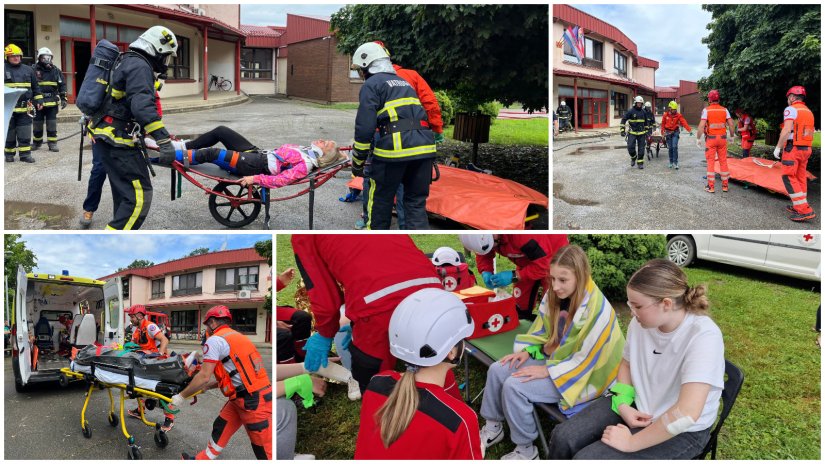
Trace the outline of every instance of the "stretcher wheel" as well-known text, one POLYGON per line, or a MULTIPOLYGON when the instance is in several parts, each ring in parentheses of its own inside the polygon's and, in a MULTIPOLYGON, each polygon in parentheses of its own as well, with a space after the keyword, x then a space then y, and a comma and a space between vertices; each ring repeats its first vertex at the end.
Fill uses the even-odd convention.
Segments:
POLYGON ((144 402, 145 409, 150 411, 154 410, 157 405, 157 400, 152 398, 148 399, 147 398, 144 402))
POLYGON ((92 435, 92 431, 87 421, 85 421, 83 426, 82 429, 82 433, 85 438, 89 439, 92 435))
POLYGON ((164 431, 160 430, 156 430, 154 434, 154 440, 156 445, 160 448, 164 448, 168 445, 169 441, 167 435, 164 431))
POLYGON ((69 384, 69 380, 67 376, 66 375, 61 373, 58 378, 58 382, 59 386, 64 388, 68 386, 69 384))
POLYGON ((110 412, 108 416, 108 420, 109 424, 113 427, 117 427, 119 423, 119 419, 118 416, 111 412, 110 412))
POLYGON ((140 450, 136 445, 132 445, 129 449, 128 454, 128 459, 131 460, 142 460, 142 454, 140 450))
POLYGON ((233 199, 225 198, 215 194, 211 194, 209 198, 209 210, 215 220, 225 226, 232 228, 238 228, 243 227, 253 222, 259 214, 261 209, 260 194, 257 189, 252 189, 252 197, 260 201, 250 201, 246 199, 248 188, 240 185, 223 182, 219 182, 213 189, 215 192, 234 197, 233 199))

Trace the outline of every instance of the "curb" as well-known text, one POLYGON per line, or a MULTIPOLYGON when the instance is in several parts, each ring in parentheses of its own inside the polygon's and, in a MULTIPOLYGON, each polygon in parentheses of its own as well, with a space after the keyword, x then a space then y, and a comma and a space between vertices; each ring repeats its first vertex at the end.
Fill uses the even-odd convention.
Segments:
MULTIPOLYGON (((250 101, 250 97, 246 94, 227 100, 223 100, 219 102, 209 102, 202 104, 171 104, 163 109, 163 114, 176 114, 201 111, 230 106, 239 105, 250 101)), ((57 123, 77 122, 81 115, 80 111, 75 108, 66 111, 65 114, 58 113, 57 123)))

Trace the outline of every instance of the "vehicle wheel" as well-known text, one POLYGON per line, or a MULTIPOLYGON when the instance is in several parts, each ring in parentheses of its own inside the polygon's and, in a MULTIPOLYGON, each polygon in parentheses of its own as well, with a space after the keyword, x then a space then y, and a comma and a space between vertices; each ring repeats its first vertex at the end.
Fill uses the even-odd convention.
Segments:
MULTIPOLYGON (((247 194, 247 187, 235 184, 220 182, 212 189, 216 192, 242 199, 232 200, 213 194, 209 198, 209 210, 215 220, 225 226, 232 228, 238 228, 243 227, 253 222, 259 214, 261 209, 261 205, 260 201, 249 201, 243 199, 247 194)), ((257 189, 252 189, 252 198, 260 200, 260 195, 257 189)))
POLYGON ((225 80, 221 82, 220 86, 221 90, 227 91, 231 90, 232 86, 232 82, 228 80, 225 80))
POLYGON ((142 454, 140 450, 136 445, 132 445, 129 449, 128 454, 128 459, 131 460, 142 460, 142 454))
POLYGON ((15 381, 15 391, 18 393, 23 393, 27 391, 27 387, 23 385, 20 381, 16 380, 15 381))
POLYGON ((156 430, 154 434, 154 440, 156 445, 160 448, 164 448, 168 445, 169 441, 167 435, 164 431, 160 430, 156 430))
POLYGON ((110 412, 108 417, 108 421, 111 426, 113 427, 117 427, 119 423, 119 419, 118 416, 113 413, 110 412))
POLYGON ((685 235, 678 235, 673 237, 668 241, 667 248, 667 256, 670 261, 681 267, 685 267, 691 264, 694 260, 696 256, 696 246, 692 237, 685 235))
POLYGON ((82 428, 82 433, 85 438, 89 439, 92 435, 92 431, 88 423, 89 422, 84 422, 84 424, 82 428))

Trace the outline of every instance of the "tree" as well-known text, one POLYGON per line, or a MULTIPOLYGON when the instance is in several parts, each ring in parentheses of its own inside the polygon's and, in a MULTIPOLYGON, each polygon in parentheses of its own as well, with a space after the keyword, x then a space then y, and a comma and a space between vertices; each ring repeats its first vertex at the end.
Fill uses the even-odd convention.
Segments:
POLYGON ((22 266, 27 273, 32 271, 37 264, 37 258, 33 251, 29 250, 26 246, 25 242, 20 240, 21 234, 6 234, 4 237, 4 253, 5 257, 4 264, 4 272, 8 279, 10 291, 6 298, 13 297, 17 284, 17 272, 18 266, 22 266))
MULTIPOLYGON (((267 259, 269 264, 270 268, 272 267, 272 239, 268 240, 260 241, 255 243, 254 247, 257 253, 262 257, 267 259)), ((264 307, 268 312, 272 312, 272 288, 270 287, 269 291, 266 296, 264 303, 264 307)))
POLYGON ((147 260, 135 259, 132 263, 125 267, 118 268, 117 272, 120 272, 124 270, 150 267, 156 264, 152 262, 147 260))
POLYGON ((350 55, 364 42, 380 40, 389 48, 394 62, 417 71, 427 80, 431 87, 451 91, 470 106, 496 100, 506 105, 519 101, 525 109, 536 110, 548 107, 548 66, 549 44, 548 10, 546 5, 360 5, 348 5, 332 15, 331 27, 338 41, 338 51, 350 55))
POLYGON ((210 252, 209 248, 207 247, 199 247, 192 251, 188 254, 183 257, 191 257, 206 254, 210 252))
POLYGON ((710 76, 699 81, 699 86, 705 93, 711 89, 719 89, 721 96, 721 104, 729 106, 730 110, 740 107, 749 111, 753 116, 766 119, 771 128, 776 128, 781 121, 786 102, 786 92, 793 85, 803 85, 807 91, 806 103, 815 115, 819 114, 821 98, 820 35, 820 5, 715 4, 702 6, 712 14, 712 22, 706 27, 712 32, 702 41, 709 47, 708 64, 713 70, 710 76))

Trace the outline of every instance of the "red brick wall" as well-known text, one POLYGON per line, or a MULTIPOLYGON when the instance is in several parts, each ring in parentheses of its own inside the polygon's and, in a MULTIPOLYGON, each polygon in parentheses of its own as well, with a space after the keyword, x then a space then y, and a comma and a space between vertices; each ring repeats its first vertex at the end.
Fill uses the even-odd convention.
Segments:
POLYGON ((327 39, 319 38, 288 45, 289 51, 287 58, 287 94, 292 97, 328 102, 350 102, 357 101, 361 83, 351 83, 348 75, 349 57, 337 52, 335 39, 327 39))
POLYGON ((683 95, 680 99, 680 111, 691 126, 695 128, 699 123, 702 111, 706 105, 702 99, 699 92, 688 94, 689 95, 683 95))

